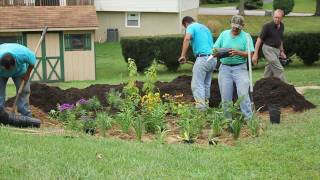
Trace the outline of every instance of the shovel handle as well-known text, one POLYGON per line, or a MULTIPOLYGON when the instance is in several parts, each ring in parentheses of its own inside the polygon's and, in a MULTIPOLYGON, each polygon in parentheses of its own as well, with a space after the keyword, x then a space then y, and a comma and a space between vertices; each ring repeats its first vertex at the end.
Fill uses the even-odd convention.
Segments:
POLYGON ((16 96, 15 99, 13 106, 13 113, 17 113, 17 103, 16 105, 18 98, 19 98, 22 91, 25 85, 25 80, 22 80, 21 82, 16 96))

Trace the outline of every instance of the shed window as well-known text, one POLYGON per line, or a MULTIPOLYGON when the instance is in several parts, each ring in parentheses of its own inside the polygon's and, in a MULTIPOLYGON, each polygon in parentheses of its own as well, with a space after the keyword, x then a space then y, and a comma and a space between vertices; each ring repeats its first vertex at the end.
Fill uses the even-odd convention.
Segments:
POLYGON ((138 12, 127 12, 126 15, 126 27, 140 27, 140 13, 138 12))
POLYGON ((85 34, 66 34, 64 35, 65 43, 65 50, 68 51, 75 51, 80 50, 78 51, 85 50, 91 50, 91 34, 89 33, 85 34))
POLYGON ((22 36, 0 36, 0 44, 7 43, 16 43, 23 44, 22 36))

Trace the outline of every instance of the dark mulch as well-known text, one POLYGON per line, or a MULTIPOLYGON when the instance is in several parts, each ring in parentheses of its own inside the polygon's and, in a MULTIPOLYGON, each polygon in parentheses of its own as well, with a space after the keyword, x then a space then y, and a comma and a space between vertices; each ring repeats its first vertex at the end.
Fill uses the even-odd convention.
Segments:
POLYGON ((262 107, 262 111, 266 111, 267 110, 269 105, 272 104, 276 105, 279 107, 292 107, 294 111, 302 111, 308 109, 315 108, 315 105, 310 102, 304 98, 301 94, 297 92, 293 85, 290 85, 283 82, 280 79, 276 78, 263 78, 255 83, 254 88, 253 98, 256 108, 262 107))
MULTIPOLYGON (((50 86, 43 84, 35 83, 31 85, 31 89, 30 104, 48 113, 51 109, 55 109, 57 104, 70 103, 74 103, 82 98, 87 99, 97 95, 103 106, 107 106, 106 93, 113 89, 121 91, 124 86, 124 84, 115 85, 101 84, 92 85, 83 89, 72 88, 64 90, 57 87, 50 86)), ((279 105, 281 107, 291 107, 296 111, 301 111, 307 109, 314 108, 315 106, 298 93, 293 86, 286 84, 275 78, 268 78, 257 81, 254 87, 254 92, 253 97, 256 108, 263 106, 262 111, 267 110, 267 107, 270 103, 279 105)), ((191 76, 180 76, 170 82, 156 82, 156 88, 162 94, 167 93, 171 95, 175 95, 184 94, 180 101, 193 102, 193 99, 190 85, 191 83, 191 76)), ((211 90, 210 107, 217 107, 220 103, 221 99, 217 79, 212 80, 211 90)), ((11 105, 15 98, 10 98, 7 103, 7 105, 11 105)), ((138 87, 142 88, 142 83, 138 81, 138 87)), ((236 94, 235 90, 233 94, 236 94)))

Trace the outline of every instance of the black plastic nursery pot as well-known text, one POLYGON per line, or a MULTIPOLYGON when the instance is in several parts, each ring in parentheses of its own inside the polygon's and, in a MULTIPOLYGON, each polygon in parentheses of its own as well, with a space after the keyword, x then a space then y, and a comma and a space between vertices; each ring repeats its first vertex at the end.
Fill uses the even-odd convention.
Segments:
POLYGON ((268 104, 268 109, 270 118, 270 122, 273 123, 279 124, 280 122, 280 118, 281 112, 279 106, 275 104, 270 104, 269 106, 268 104))
POLYGON ((1 112, 0 115, 0 124, 13 126, 15 127, 24 128, 29 127, 40 128, 41 122, 39 119, 33 118, 31 117, 14 114, 13 113, 1 112))

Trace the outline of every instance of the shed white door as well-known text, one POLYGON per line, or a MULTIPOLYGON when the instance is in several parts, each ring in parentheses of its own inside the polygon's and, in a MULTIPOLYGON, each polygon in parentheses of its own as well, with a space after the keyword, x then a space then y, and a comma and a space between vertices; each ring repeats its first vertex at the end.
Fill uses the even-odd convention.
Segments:
MULTIPOLYGON (((64 81, 63 57, 62 40, 62 33, 56 32, 58 33, 47 33, 36 55, 37 57, 37 61, 31 76, 31 80, 34 81, 50 82, 59 81, 64 81)), ((40 38, 40 34, 27 34, 27 44, 29 48, 34 50, 40 38)))

